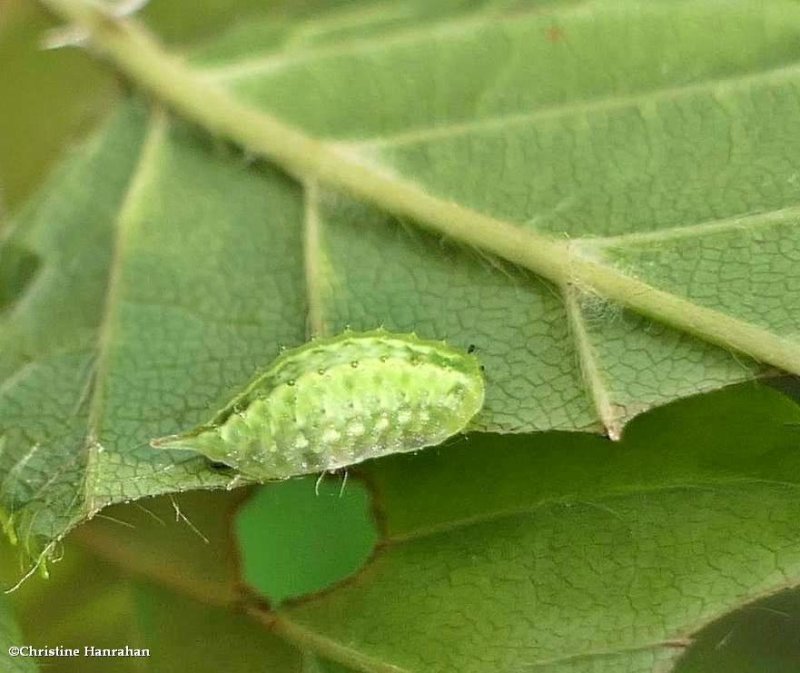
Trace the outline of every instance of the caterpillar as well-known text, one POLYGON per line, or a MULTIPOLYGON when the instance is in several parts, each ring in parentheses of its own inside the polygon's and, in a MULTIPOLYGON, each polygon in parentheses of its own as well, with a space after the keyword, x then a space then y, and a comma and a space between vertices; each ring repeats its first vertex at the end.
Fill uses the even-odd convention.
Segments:
POLYGON ((152 448, 190 450, 237 470, 242 477, 261 481, 317 472, 330 471, 379 456, 432 446, 463 430, 483 405, 485 388, 482 368, 476 356, 438 341, 421 339, 414 334, 394 334, 381 329, 365 332, 347 331, 335 337, 318 339, 282 353, 265 372, 256 376, 245 388, 207 422, 189 431, 152 440, 152 448))

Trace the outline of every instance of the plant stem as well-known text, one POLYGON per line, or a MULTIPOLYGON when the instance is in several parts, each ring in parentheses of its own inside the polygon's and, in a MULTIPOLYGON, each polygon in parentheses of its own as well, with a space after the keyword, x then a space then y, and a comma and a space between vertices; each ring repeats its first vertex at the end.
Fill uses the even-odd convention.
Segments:
POLYGON ((93 45, 130 78, 186 118, 256 154, 272 160, 299 180, 313 180, 345 191, 396 215, 407 217, 436 232, 498 256, 541 275, 559 286, 576 285, 635 311, 717 345, 740 352, 790 372, 800 375, 800 345, 754 324, 656 288, 602 262, 576 253, 566 240, 554 239, 494 218, 429 193, 422 186, 370 163, 353 151, 313 137, 267 113, 241 102, 222 88, 201 79, 184 62, 167 52, 133 20, 116 18, 90 0, 41 0, 49 9, 88 32, 93 45))

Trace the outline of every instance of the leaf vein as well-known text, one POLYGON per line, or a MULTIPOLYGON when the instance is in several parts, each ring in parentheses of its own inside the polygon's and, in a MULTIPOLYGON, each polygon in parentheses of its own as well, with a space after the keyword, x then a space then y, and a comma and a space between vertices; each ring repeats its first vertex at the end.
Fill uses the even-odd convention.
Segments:
POLYGON ((800 222, 800 204, 773 210, 739 215, 725 218, 708 220, 694 224, 673 226, 655 231, 628 233, 614 236, 582 237, 571 239, 572 244, 581 246, 584 251, 593 248, 620 247, 645 245, 679 240, 683 238, 696 239, 717 234, 766 228, 800 222))
MULTIPOLYGON (((385 50, 387 46, 405 45, 429 40, 436 37, 463 38, 470 38, 473 31, 484 29, 490 21, 496 28, 505 23, 514 24, 526 16, 543 14, 542 9, 534 9, 509 15, 490 7, 489 9, 481 9, 457 20, 445 19, 435 23, 428 23, 408 29, 396 31, 394 35, 354 39, 343 45, 339 44, 308 49, 290 54, 279 52, 256 58, 241 60, 236 63, 198 69, 199 75, 210 81, 223 82, 276 72, 284 68, 303 63, 317 61, 321 59, 364 54, 377 50, 385 50)), ((583 11, 585 3, 577 3, 569 9, 557 11, 558 15, 562 17, 583 11)), ((549 12, 550 16, 556 12, 549 12)))
POLYGON ((168 124, 166 114, 162 110, 151 115, 150 125, 141 147, 139 161, 130 178, 116 221, 116 232, 103 311, 99 326, 95 360, 88 394, 89 409, 84 450, 88 452, 84 481, 84 506, 88 512, 95 511, 94 495, 96 488, 97 471, 96 467, 101 447, 100 439, 105 403, 106 383, 110 372, 112 344, 116 322, 122 271, 131 230, 135 223, 135 212, 142 199, 142 194, 151 180, 151 176, 168 124))
POLYGON ((800 63, 792 63, 744 75, 722 79, 703 80, 684 85, 652 90, 636 94, 590 99, 562 105, 556 105, 531 111, 485 117, 477 120, 414 128, 391 134, 338 141, 355 150, 402 146, 465 135, 476 132, 503 130, 516 126, 526 126, 535 122, 633 108, 641 108, 647 105, 707 93, 716 97, 721 97, 758 84, 767 83, 773 84, 792 81, 800 77, 800 63))
POLYGON ((324 269, 322 259, 321 221, 319 211, 319 187, 317 181, 310 180, 305 183, 304 196, 305 203, 304 216, 304 261, 307 299, 307 323, 310 334, 314 336, 323 336, 327 331, 324 314, 324 306, 322 286, 324 269))
POLYGON ((602 368, 598 359, 598 355, 592 343, 587 329, 580 302, 580 291, 572 285, 562 287, 562 296, 565 303, 568 323, 578 359, 580 370, 584 385, 589 397, 608 436, 613 440, 617 440, 621 437, 622 426, 618 412, 612 402, 608 388, 602 374, 602 368))

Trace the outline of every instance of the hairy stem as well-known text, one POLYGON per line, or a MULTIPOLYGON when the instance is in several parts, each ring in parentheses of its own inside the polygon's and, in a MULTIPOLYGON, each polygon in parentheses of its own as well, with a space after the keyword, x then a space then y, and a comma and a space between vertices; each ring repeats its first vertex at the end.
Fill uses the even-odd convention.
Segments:
POLYGON ((792 342, 758 326, 656 288, 602 262, 576 253, 567 241, 545 236, 475 211, 427 192, 423 186, 370 163, 353 151, 315 137, 237 99, 223 89, 200 78, 180 59, 168 53, 135 21, 113 17, 89 0, 40 0, 44 5, 87 32, 93 45, 131 79, 186 118, 256 154, 271 160, 302 181, 314 180, 345 191, 394 214, 407 217, 436 232, 498 256, 541 275, 560 286, 574 285, 710 342, 737 351, 790 372, 800 374, 800 344, 792 342))

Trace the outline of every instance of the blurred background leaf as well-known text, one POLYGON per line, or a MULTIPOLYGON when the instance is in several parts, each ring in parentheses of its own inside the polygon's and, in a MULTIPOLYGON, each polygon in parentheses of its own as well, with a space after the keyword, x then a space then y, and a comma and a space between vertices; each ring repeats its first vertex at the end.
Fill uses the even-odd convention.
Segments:
POLYGON ((10 673, 33 673, 38 670, 34 659, 10 655, 9 648, 25 644, 8 600, 3 596, 0 600, 0 660, 3 664, 4 669, 10 673))
POLYGON ((791 673, 798 670, 800 653, 800 589, 784 591, 749 605, 721 619, 697 634, 696 642, 676 668, 674 673, 709 673, 721 671, 728 673, 791 673))
POLYGON ((80 50, 41 51, 39 44, 44 32, 57 24, 46 16, 37 3, 26 0, 6 0, 0 7, 0 61, 3 65, 0 80, 0 192, 8 209, 16 209, 41 182, 45 173, 61 155, 64 148, 89 131, 111 108, 117 93, 114 75, 80 50))

